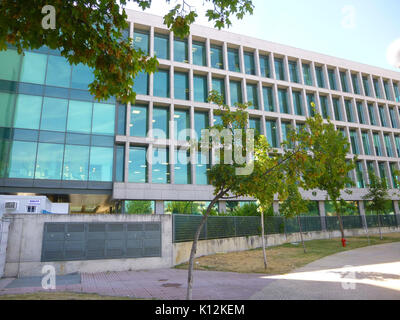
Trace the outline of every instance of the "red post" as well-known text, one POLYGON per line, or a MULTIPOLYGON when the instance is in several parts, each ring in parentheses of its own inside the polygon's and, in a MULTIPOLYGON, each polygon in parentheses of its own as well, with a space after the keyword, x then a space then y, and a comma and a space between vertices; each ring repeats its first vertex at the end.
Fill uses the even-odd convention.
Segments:
POLYGON ((341 240, 343 248, 344 247, 346 247, 346 239, 342 238, 341 240))

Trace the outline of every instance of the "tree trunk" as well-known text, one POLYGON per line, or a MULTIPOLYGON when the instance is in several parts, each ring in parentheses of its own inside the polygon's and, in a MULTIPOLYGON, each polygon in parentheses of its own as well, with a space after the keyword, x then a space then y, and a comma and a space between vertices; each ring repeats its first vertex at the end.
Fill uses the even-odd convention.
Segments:
POLYGON ((337 212, 338 222, 339 220, 339 225, 341 233, 342 239, 345 239, 344 230, 342 219, 340 213, 341 212, 337 212))
POLYGON ((384 240, 383 239, 381 228, 380 215, 377 211, 378 226, 379 228, 380 240, 384 240))
POLYGON ((212 201, 209 205, 205 214, 204 214, 200 224, 195 234, 195 235, 192 246, 189 261, 188 277, 187 296, 187 300, 192 300, 193 275, 193 271, 194 261, 197 249, 198 240, 202 229, 206 222, 209 214, 211 210, 214 205, 226 192, 221 191, 212 201))
POLYGON ((303 237, 303 235, 301 221, 299 214, 297 217, 298 219, 299 228, 301 240, 304 252, 305 253, 306 253, 306 249, 305 244, 303 237))
POLYGON ((266 250, 265 235, 264 218, 264 213, 262 209, 261 212, 261 222, 262 244, 263 253, 264 265, 265 269, 267 269, 267 261, 266 250))

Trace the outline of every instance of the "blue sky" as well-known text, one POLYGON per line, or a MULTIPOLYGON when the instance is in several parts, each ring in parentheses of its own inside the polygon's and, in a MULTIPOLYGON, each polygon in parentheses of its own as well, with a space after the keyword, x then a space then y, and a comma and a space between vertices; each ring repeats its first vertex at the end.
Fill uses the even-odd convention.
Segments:
MULTIPOLYGON (((233 25, 228 31, 247 35, 266 40, 317 52, 355 61, 398 71, 388 63, 386 56, 388 46, 395 40, 400 38, 400 0, 281 0, 277 1, 267 0, 253 0, 255 7, 254 14, 245 16, 244 20, 238 21, 234 20, 233 25)), ((153 0, 152 8, 147 12, 162 15, 167 11, 165 0, 153 0)), ((203 10, 203 0, 191 0, 189 4, 196 5, 200 16, 203 10)), ((199 19, 198 24, 209 25, 205 19, 199 19)), ((135 9, 135 6, 128 6, 135 9)))

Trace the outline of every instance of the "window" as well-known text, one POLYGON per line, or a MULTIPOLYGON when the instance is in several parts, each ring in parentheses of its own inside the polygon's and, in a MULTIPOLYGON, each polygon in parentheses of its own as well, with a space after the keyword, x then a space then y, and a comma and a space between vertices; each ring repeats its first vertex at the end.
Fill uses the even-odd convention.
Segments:
POLYGON ((349 88, 348 85, 346 72, 342 71, 341 70, 340 74, 342 89, 342 91, 347 92, 349 92, 349 88))
POLYGON ((365 121, 363 106, 362 102, 358 102, 356 103, 357 109, 357 110, 359 121, 362 124, 366 124, 366 119, 365 121))
MULTIPOLYGON (((45 80, 46 69, 47 61, 47 55, 37 53, 29 52, 25 52, 25 55, 22 60, 22 66, 20 80, 22 82, 32 83, 39 84, 44 84, 45 80)), ((4 53, 10 52, 9 58, 4 61, 11 64, 2 66, 2 71, 0 71, 0 77, 7 80, 13 80, 17 81, 18 73, 18 69, 15 69, 17 61, 19 61, 20 57, 17 59, 12 59, 12 52, 17 52, 13 50, 8 50, 4 53), (1 75, 2 72, 6 72, 9 76, 1 75)))
POLYGON ((194 97, 194 101, 203 102, 207 102, 208 100, 208 93, 207 78, 206 76, 194 75, 193 80, 194 97))
POLYGON ((254 130, 255 131, 254 134, 262 134, 261 130, 261 126, 260 119, 252 118, 250 118, 249 121, 249 128, 254 130))
POLYGON ((383 106, 378 106, 379 115, 380 117, 381 125, 385 127, 388 127, 388 125, 386 117, 385 110, 383 106))
POLYGON ((157 32, 154 36, 154 54, 157 58, 162 59, 166 59, 166 60, 170 59, 169 48, 169 35, 157 34, 157 32))
POLYGON ((125 168, 124 170, 125 164, 125 146, 123 145, 117 145, 116 147, 116 151, 115 170, 115 181, 118 182, 124 182, 124 176, 125 168))
POLYGON ((383 82, 386 98, 386 100, 393 100, 392 97, 390 88, 389 83, 388 81, 384 80, 383 82))
POLYGON ((394 155, 391 142, 390 136, 388 134, 384 134, 384 139, 385 143, 386 151, 388 157, 394 157, 394 155))
POLYGON ((374 174, 376 174, 374 163, 371 161, 367 161, 367 166, 368 176, 370 176, 371 171, 374 174))
POLYGON ((330 69, 329 68, 328 73, 330 88, 332 90, 337 90, 336 81, 336 79, 335 70, 330 69))
POLYGON ((395 93, 395 100, 396 102, 400 102, 400 90, 398 84, 399 83, 393 83, 393 85, 395 93))
POLYGON ((355 122, 353 114, 352 106, 352 102, 349 100, 345 100, 345 106, 347 118, 347 122, 355 122))
POLYGON ((360 154, 358 144, 358 139, 357 134, 355 130, 350 130, 350 138, 352 149, 353 154, 357 154, 356 155, 360 154))
POLYGON ((165 70, 158 70, 160 71, 154 73, 154 84, 153 86, 154 96, 161 97, 169 98, 170 97, 169 76, 169 71, 165 70))
POLYGON ((89 179, 91 181, 97 181, 108 182, 112 181, 113 165, 113 148, 99 147, 91 147, 90 156, 89 179))
POLYGON ((212 80, 212 89, 217 91, 221 96, 222 94, 223 100, 224 98, 224 103, 226 103, 225 90, 225 84, 224 79, 214 78, 212 80))
POLYGON ((130 147, 129 152, 129 166, 128 181, 132 183, 143 183, 147 182, 147 166, 146 157, 147 151, 146 147, 130 147))
MULTIPOLYGON (((26 82, 33 82, 26 79, 32 79, 36 80, 36 77, 41 80, 40 84, 44 82, 44 77, 47 57, 48 56, 34 53, 26 52, 24 58, 27 61, 23 63, 21 74, 21 81, 26 82), (35 61, 40 60, 41 63, 37 63, 31 64, 32 60, 35 61), (25 76, 27 71, 32 78, 25 76), (29 58, 34 57, 33 60, 29 58)), ((20 69, 21 57, 16 50, 8 49, 8 50, 0 52, 0 79, 11 81, 18 81, 19 71, 20 69)))
POLYGON ((244 60, 245 72, 246 74, 255 75, 255 69, 254 54, 249 52, 244 52, 244 60))
POLYGON ((147 56, 149 53, 149 33, 145 31, 137 30, 135 28, 134 33, 134 37, 133 41, 134 47, 137 51, 139 49, 142 50, 147 56))
POLYGON ((322 67, 316 66, 315 69, 317 81, 318 87, 323 88, 325 88, 325 85, 323 71, 322 67))
POLYGON ((206 155, 202 153, 197 151, 196 154, 196 160, 197 162, 195 166, 196 182, 197 185, 206 185, 208 184, 208 180, 207 173, 209 166, 209 159, 206 155))
MULTIPOLYGON (((286 142, 288 142, 289 134, 290 130, 292 130, 291 123, 289 122, 281 122, 282 134, 282 139, 281 143, 286 142)), ((289 141, 289 147, 291 147, 291 143, 289 141)))
POLYGON ((371 125, 375 125, 376 126, 377 124, 375 116, 374 108, 373 104, 368 104, 368 111, 370 123, 371 125))
POLYGON ((396 175, 396 171, 398 171, 395 163, 391 163, 389 164, 391 176, 392 178, 392 182, 393 188, 399 188, 398 182, 399 178, 400 177, 396 175))
POLYGON ((187 63, 188 63, 188 49, 187 40, 174 39, 174 61, 178 62, 187 63))
POLYGON ((306 96, 308 108, 309 114, 309 116, 313 117, 315 114, 315 112, 316 106, 314 110, 311 104, 314 103, 315 103, 315 98, 314 94, 310 93, 309 92, 306 96))
POLYGON ((332 98, 334 113, 336 122, 337 121, 343 121, 342 115, 341 108, 340 100, 337 98, 332 98))
POLYGON ((201 66, 206 66, 206 61, 205 44, 201 42, 195 41, 193 41, 192 44, 193 64, 201 66))
POLYGON ((39 143, 38 146, 38 150, 36 166, 35 175, 35 179, 43 179, 60 180, 61 178, 62 164, 63 160, 64 146, 63 144, 39 143))
POLYGON ((73 65, 72 70, 71 87, 74 88, 84 90, 88 90, 88 86, 92 81, 93 83, 94 77, 93 70, 87 66, 82 64, 73 65))
POLYGON ((117 113, 118 111, 117 130, 117 134, 120 135, 126 135, 126 118, 127 106, 123 104, 119 104, 118 106, 117 113))
POLYGON ((93 134, 114 135, 115 123, 115 105, 108 104, 94 103, 93 111, 92 132, 93 134))
POLYGON ((380 89, 379 80, 377 79, 373 79, 374 88, 376 97, 380 99, 382 99, 381 91, 380 89))
POLYGON ((175 109, 174 112, 175 132, 174 136, 175 140, 185 141, 189 139, 190 137, 190 120, 189 113, 187 110, 175 109))
POLYGON ((394 107, 390 107, 389 110, 390 118, 392 126, 392 128, 398 128, 398 124, 397 122, 396 115, 394 107))
POLYGON ((395 142, 397 154, 398 157, 400 157, 400 136, 396 135, 395 136, 395 142))
POLYGON ((247 84, 247 100, 252 103, 252 106, 248 108, 251 109, 259 109, 258 96, 257 84, 247 84))
POLYGON ((220 69, 224 69, 223 60, 223 55, 221 46, 211 45, 210 49, 211 59, 211 67, 213 68, 220 69))
POLYGON ((227 51, 228 57, 228 65, 229 71, 238 72, 240 72, 240 66, 238 49, 228 48, 228 53, 227 51))
POLYGON ((304 115, 303 110, 302 103, 301 92, 295 91, 292 92, 293 98, 294 110, 296 115, 302 116, 304 115))
POLYGON ((71 66, 67 60, 64 57, 58 56, 49 55, 48 59, 48 63, 46 80, 46 84, 59 87, 69 87, 70 85, 71 70, 71 66))
POLYGON ((311 73, 311 68, 309 64, 303 64, 303 71, 304 83, 307 85, 312 86, 313 84, 311 73))
POLYGON ((189 90, 188 75, 187 73, 175 72, 174 77, 174 93, 175 99, 185 100, 189 100, 189 90))
POLYGON ((241 82, 239 81, 230 80, 230 91, 231 105, 233 106, 236 104, 241 103, 243 102, 242 97, 242 93, 241 82))
POLYGON ((387 179, 386 173, 385 164, 384 162, 378 162, 378 165, 380 177, 382 179, 387 179))
POLYGON ((260 68, 261 76, 263 77, 270 78, 271 76, 270 71, 270 67, 269 56, 267 55, 260 55, 259 60, 260 58, 260 68))
POLYGON ((65 145, 65 149, 63 169, 63 180, 67 180, 84 181, 88 180, 89 155, 89 146, 65 145))
POLYGON ((190 158, 190 154, 191 153, 186 150, 175 150, 175 155, 174 174, 175 184, 191 184, 191 173, 190 158))
POLYGON ((359 95, 360 94, 360 90, 359 86, 358 77, 356 74, 353 74, 351 75, 353 87, 354 93, 359 95))
POLYGON ((268 120, 266 120, 266 130, 268 143, 269 143, 271 147, 276 148, 277 148, 277 144, 276 121, 268 120))
POLYGON ((275 58, 275 69, 276 79, 284 81, 285 79, 285 74, 284 70, 283 59, 279 58, 275 58))
POLYGON ((40 130, 44 130, 55 131, 60 131, 64 132, 66 127, 66 123, 67 109, 68 100, 44 97, 42 115, 40 130))
POLYGON ((365 155, 372 155, 371 152, 370 142, 369 139, 368 132, 364 131, 362 133, 362 139, 364 150, 365 155))
POLYGON ((31 179, 34 177, 35 165, 36 152, 37 148, 37 143, 33 142, 12 141, 11 145, 10 154, 10 158, 8 166, 9 173, 8 174, 8 178, 22 178, 31 179))
POLYGON ((297 67, 297 62, 295 61, 289 61, 289 69, 291 82, 298 83, 299 83, 299 79, 297 67))
POLYGON ((89 134, 91 133, 92 113, 92 102, 87 102, 70 100, 69 104, 67 124, 67 131, 69 132, 84 133, 89 134))
POLYGON ((365 188, 365 184, 363 176, 362 163, 361 161, 357 161, 356 164, 356 168, 357 186, 359 188, 365 188))
POLYGON ((371 96, 370 91, 369 83, 367 75, 362 77, 364 90, 366 96, 371 96))
POLYGON ((148 74, 144 71, 139 73, 138 73, 134 80, 134 84, 133 89, 137 94, 146 95, 150 94, 149 93, 149 79, 148 74))
MULTIPOLYGON (((42 106, 42 102, 43 98, 40 96, 23 95, 17 95, 16 102, 16 106, 14 122, 14 127, 16 128, 35 129, 39 129, 40 117, 42 106)), ((5 113, 3 119, 6 119, 7 114, 12 115, 11 109, 6 108, 5 113)), ((90 125, 89 128, 90 131, 90 125)))
POLYGON ((272 87, 263 87, 263 91, 264 109, 265 111, 274 112, 275 112, 274 102, 273 95, 272 87))
POLYGON ((283 113, 289 114, 289 108, 287 98, 287 90, 285 89, 278 89, 278 96, 279 100, 280 112, 283 113))
POLYGON ((147 110, 148 110, 146 105, 133 105, 135 106, 131 106, 130 126, 130 136, 142 137, 146 137, 147 136, 148 126, 148 115, 147 110))
POLYGON ((320 96, 321 110, 323 118, 326 119, 329 117, 329 113, 328 104, 327 96, 320 96))
POLYGON ((201 132, 203 129, 207 129, 209 126, 209 122, 208 113, 204 112, 195 112, 194 117, 194 124, 195 128, 194 129, 197 135, 197 140, 200 141, 201 137, 201 132))
POLYGON ((36 206, 27 206, 27 212, 30 213, 36 213, 36 206))
POLYGON ((161 184, 165 184, 170 183, 169 160, 169 149, 167 148, 158 148, 154 147, 153 149, 152 166, 152 183, 161 184))
POLYGON ((154 107, 153 110, 153 117, 152 121, 153 127, 153 137, 159 139, 169 139, 169 120, 170 118, 169 113, 169 109, 164 107, 154 107))
POLYGON ((382 150, 381 147, 380 138, 378 133, 373 133, 373 135, 375 150, 376 156, 383 156, 382 150))

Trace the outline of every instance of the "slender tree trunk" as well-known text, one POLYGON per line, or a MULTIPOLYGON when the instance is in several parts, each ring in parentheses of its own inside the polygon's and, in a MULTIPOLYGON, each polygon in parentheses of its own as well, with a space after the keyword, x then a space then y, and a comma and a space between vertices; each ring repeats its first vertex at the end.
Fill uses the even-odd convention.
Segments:
POLYGON ((267 269, 267 263, 266 248, 265 235, 264 218, 264 213, 262 209, 261 212, 261 222, 262 244, 263 253, 264 265, 265 269, 267 269))
POLYGON ((201 231, 207 220, 209 214, 211 210, 214 205, 226 192, 221 191, 212 201, 209 205, 205 214, 204 214, 200 224, 196 231, 191 250, 189 261, 188 277, 187 296, 187 300, 192 300, 193 275, 193 271, 194 261, 197 249, 197 246, 199 238, 201 231))
POLYGON ((305 244, 303 237, 303 235, 301 221, 299 214, 297 217, 298 219, 299 228, 301 240, 304 252, 305 253, 306 253, 306 249, 305 244))
POLYGON ((382 232, 381 228, 380 215, 377 211, 378 226, 379 228, 380 240, 383 240, 382 232))
POLYGON ((341 212, 337 212, 338 222, 339 220, 339 225, 341 233, 342 239, 345 239, 344 230, 342 219, 340 213, 341 212))

